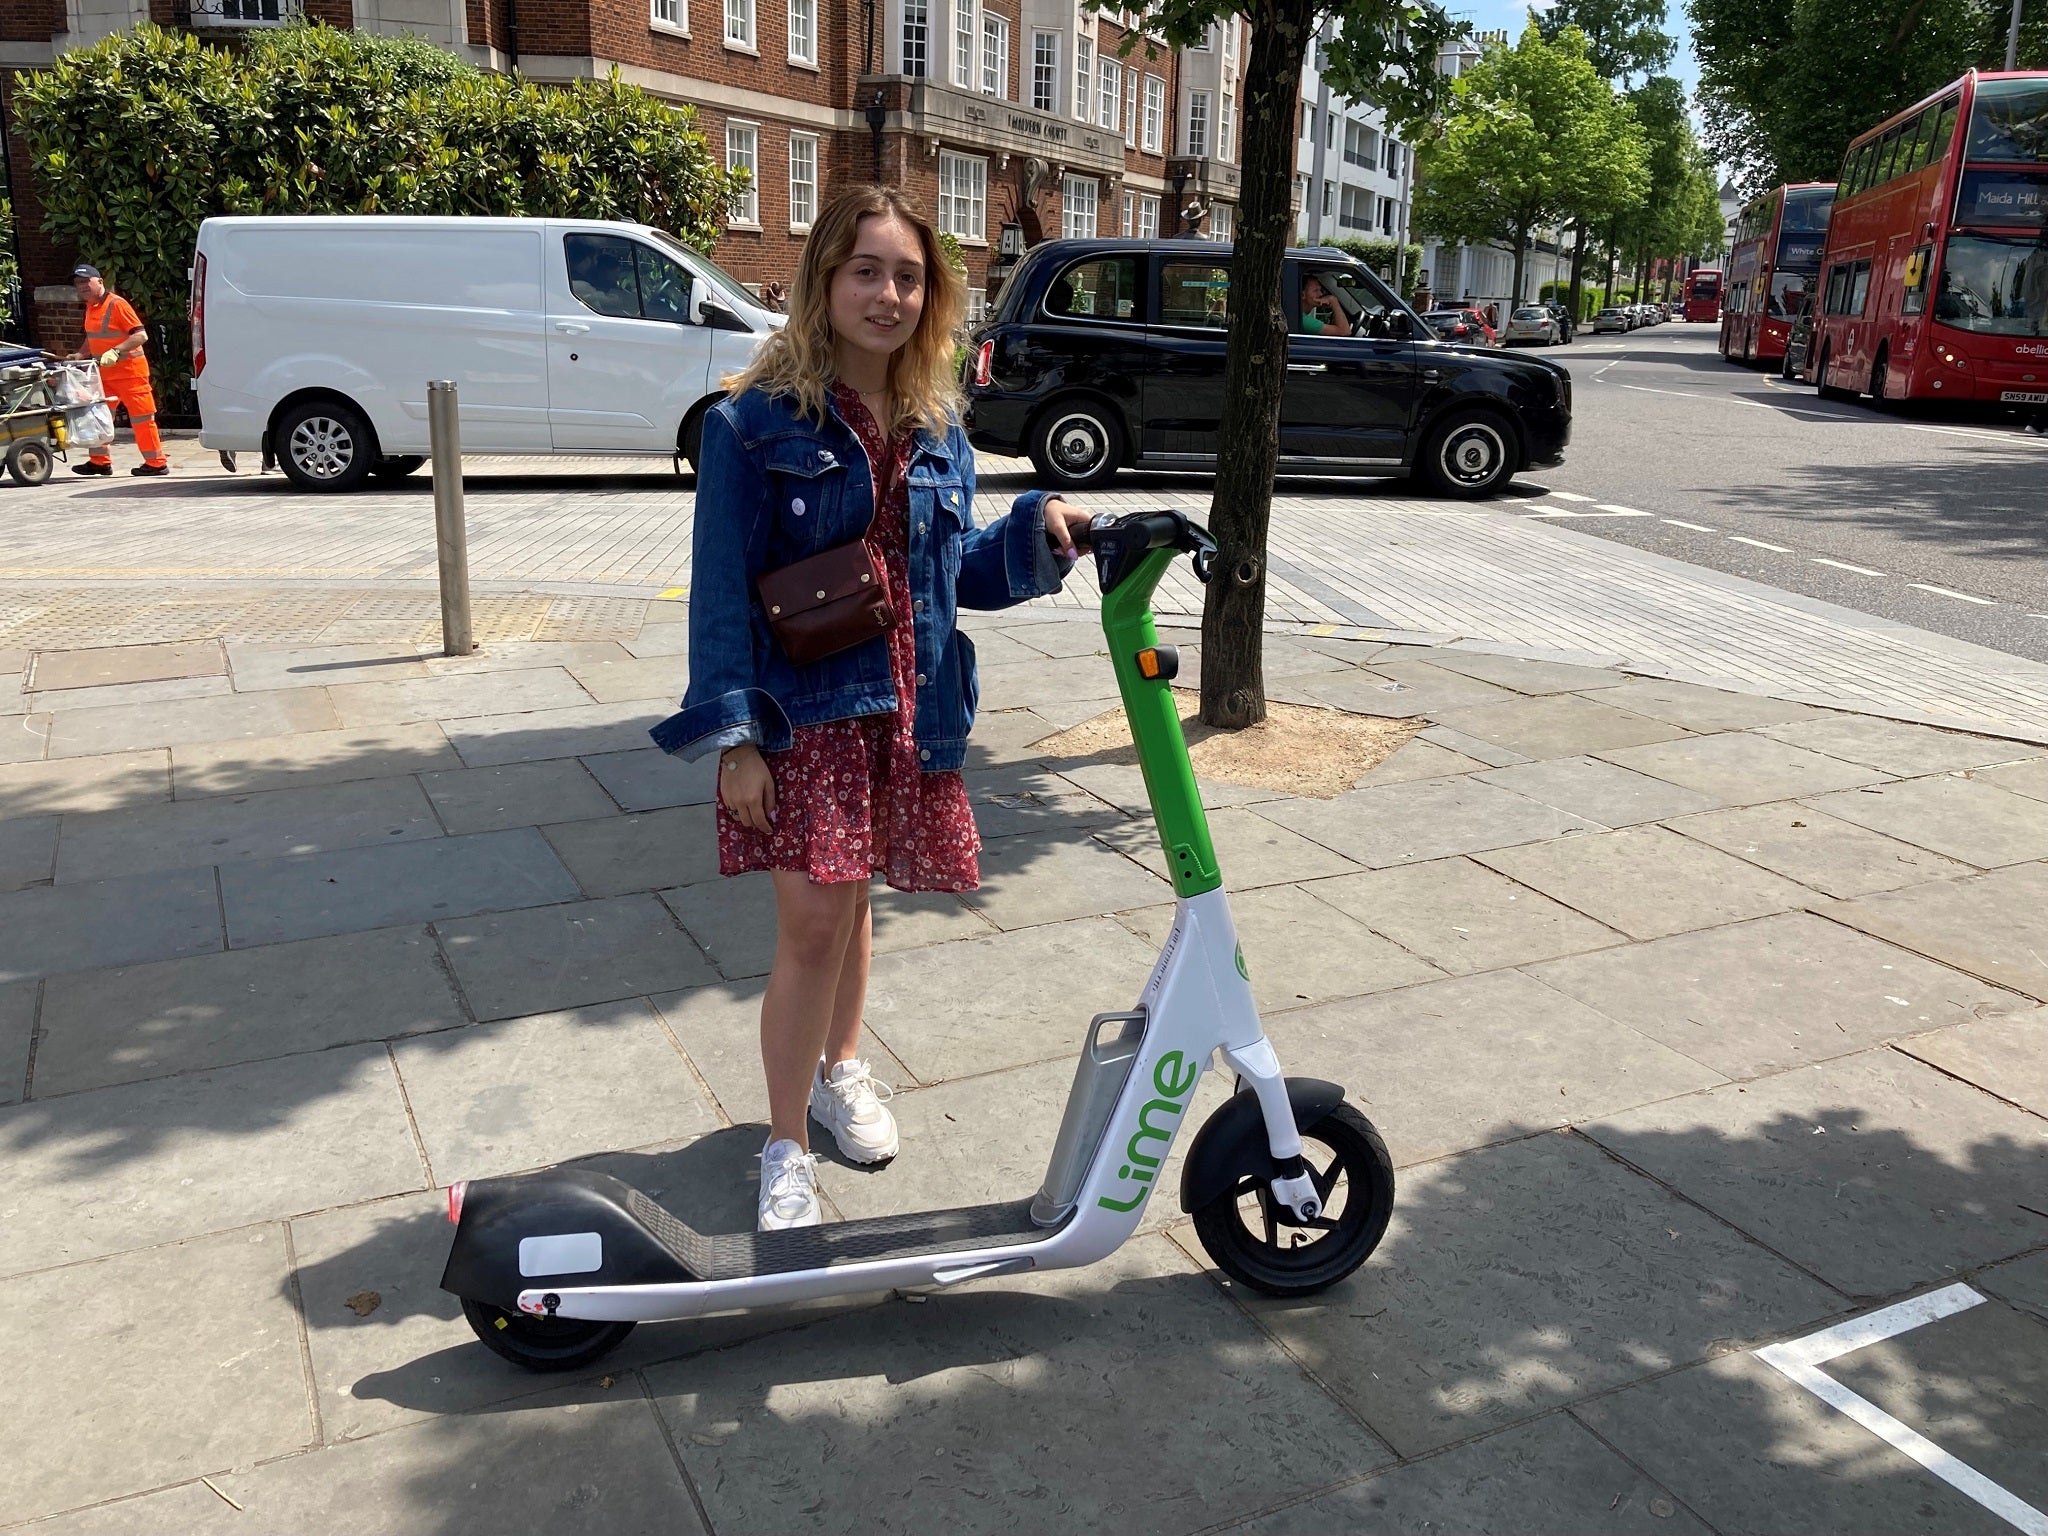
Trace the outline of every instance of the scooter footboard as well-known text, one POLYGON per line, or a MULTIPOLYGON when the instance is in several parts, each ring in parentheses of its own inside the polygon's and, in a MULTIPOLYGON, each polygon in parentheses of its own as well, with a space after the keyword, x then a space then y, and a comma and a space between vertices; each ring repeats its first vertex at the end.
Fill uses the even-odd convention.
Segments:
POLYGON ((702 1279, 686 1249, 673 1246, 678 1235, 698 1236, 669 1217, 679 1232, 658 1232, 647 1217, 668 1214, 617 1178, 590 1170, 565 1169, 513 1178, 475 1181, 461 1187, 460 1219, 440 1286, 459 1296, 515 1311, 521 1291, 540 1285, 573 1286, 668 1284, 702 1279))

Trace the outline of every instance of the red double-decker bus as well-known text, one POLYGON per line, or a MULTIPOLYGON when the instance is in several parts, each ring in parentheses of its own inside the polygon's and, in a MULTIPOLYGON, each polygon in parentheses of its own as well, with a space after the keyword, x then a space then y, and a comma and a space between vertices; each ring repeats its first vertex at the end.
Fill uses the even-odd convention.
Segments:
POLYGON ((1683 310, 1685 321, 1713 323, 1720 319, 1722 299, 1722 270, 1715 268, 1697 268, 1686 279, 1684 291, 1683 310))
POLYGON ((1859 137, 1848 150, 1831 217, 1806 377, 1834 398, 1947 399, 2048 407, 2048 72, 1973 73, 1859 137))
POLYGON ((1820 268, 1836 184, 1811 183, 1781 186, 1748 204, 1737 219, 1734 244, 1727 265, 1720 348, 1725 359, 1750 363, 1770 363, 1783 361, 1791 324, 1811 294, 1820 268))

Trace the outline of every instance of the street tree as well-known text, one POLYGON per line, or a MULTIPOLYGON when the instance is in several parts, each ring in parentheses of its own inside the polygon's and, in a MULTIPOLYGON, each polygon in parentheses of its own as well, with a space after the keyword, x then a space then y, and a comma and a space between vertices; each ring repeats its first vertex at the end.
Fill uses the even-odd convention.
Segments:
POLYGON ((1514 250, 1513 294, 1521 295, 1529 238, 1539 225, 1627 207, 1644 194, 1644 142, 1634 117, 1588 60, 1583 34, 1567 29, 1555 43, 1546 42, 1532 20, 1514 48, 1494 45, 1456 81, 1438 136, 1418 154, 1417 227, 1447 239, 1501 244, 1514 250))
POLYGON ((1618 212, 1611 242, 1634 258, 1637 298, 1643 298, 1643 277, 1653 257, 1681 254, 1691 245, 1696 224, 1698 189, 1697 177, 1698 145, 1692 130, 1683 85, 1671 76, 1655 76, 1628 94, 1628 103, 1643 131, 1647 149, 1647 181, 1641 194, 1618 212))
MULTIPOLYGON (((1289 330, 1279 294, 1284 251, 1290 243, 1300 80, 1306 50, 1327 24, 1324 75, 1334 92, 1380 104, 1396 129, 1425 121, 1441 99, 1438 53, 1457 30, 1438 0, 1161 0, 1144 11, 1146 28, 1175 47, 1199 46, 1217 24, 1242 15, 1252 35, 1242 92, 1241 197, 1231 261, 1230 324, 1211 526, 1219 547, 1203 611, 1202 719, 1211 726, 1242 729, 1266 717, 1261 658, 1267 538, 1279 448, 1279 415, 1289 330)), ((1117 6, 1090 0, 1100 10, 1117 6)))
POLYGON ((1535 18, 1545 40, 1554 43, 1572 27, 1584 34, 1588 59, 1603 78, 1624 83, 1634 74, 1650 74, 1667 66, 1676 52, 1676 41, 1666 30, 1667 8, 1664 0, 1557 0, 1535 18))

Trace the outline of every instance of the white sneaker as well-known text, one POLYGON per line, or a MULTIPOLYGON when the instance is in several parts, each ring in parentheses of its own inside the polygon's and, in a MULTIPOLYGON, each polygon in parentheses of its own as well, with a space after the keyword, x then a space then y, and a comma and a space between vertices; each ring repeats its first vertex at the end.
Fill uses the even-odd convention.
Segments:
POLYGON ((769 1143, 761 1154, 760 1189, 757 1210, 757 1229, 764 1232, 819 1225, 821 1219, 815 1188, 815 1157, 799 1148, 794 1141, 787 1138, 769 1143))
POLYGON ((821 1062, 819 1076, 813 1080, 809 1108, 811 1116, 833 1136, 843 1154, 855 1163, 870 1164, 885 1162, 896 1156, 899 1148, 898 1128, 882 1100, 893 1096, 893 1088, 872 1078, 867 1062, 856 1060, 836 1064, 827 1075, 821 1062))

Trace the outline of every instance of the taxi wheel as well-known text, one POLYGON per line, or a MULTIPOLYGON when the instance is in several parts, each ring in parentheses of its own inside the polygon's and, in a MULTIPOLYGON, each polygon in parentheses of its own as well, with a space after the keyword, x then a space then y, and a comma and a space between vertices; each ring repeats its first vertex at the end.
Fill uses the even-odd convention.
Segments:
POLYGON ((1102 486, 1114 478, 1122 458, 1122 432, 1111 411, 1095 400, 1073 399, 1056 402, 1041 415, 1030 437, 1028 453, 1040 476, 1060 491, 1083 491, 1102 486))

